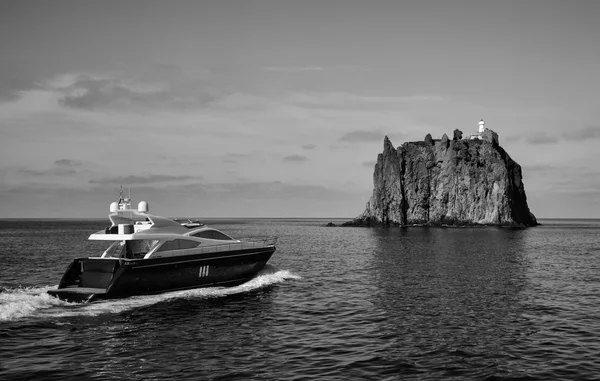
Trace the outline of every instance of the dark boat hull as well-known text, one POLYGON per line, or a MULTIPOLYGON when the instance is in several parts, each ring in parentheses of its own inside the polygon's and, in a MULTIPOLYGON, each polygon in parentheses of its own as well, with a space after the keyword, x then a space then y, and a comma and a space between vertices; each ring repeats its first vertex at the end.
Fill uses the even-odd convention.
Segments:
POLYGON ((243 283, 257 274, 265 265, 275 250, 274 246, 226 252, 199 254, 151 259, 85 258, 77 258, 70 264, 57 289, 47 291, 51 295, 70 302, 86 302, 102 299, 120 298, 136 295, 152 294, 161 292, 212 286, 231 286, 243 283))

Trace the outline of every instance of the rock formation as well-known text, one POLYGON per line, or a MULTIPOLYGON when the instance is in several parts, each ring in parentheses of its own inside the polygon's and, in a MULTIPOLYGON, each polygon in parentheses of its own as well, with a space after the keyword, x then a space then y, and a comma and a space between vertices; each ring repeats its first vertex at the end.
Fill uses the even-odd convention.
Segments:
POLYGON ((395 150, 389 139, 385 136, 383 153, 379 154, 374 172, 374 190, 363 214, 345 225, 390 226, 422 224, 433 225, 476 225, 480 224, 526 226, 534 226, 538 224, 535 217, 529 210, 523 183, 521 168, 499 144, 498 135, 487 128, 481 139, 463 140, 461 131, 455 131, 452 141, 445 135, 440 139, 432 140, 429 133, 423 142, 406 142, 395 150))

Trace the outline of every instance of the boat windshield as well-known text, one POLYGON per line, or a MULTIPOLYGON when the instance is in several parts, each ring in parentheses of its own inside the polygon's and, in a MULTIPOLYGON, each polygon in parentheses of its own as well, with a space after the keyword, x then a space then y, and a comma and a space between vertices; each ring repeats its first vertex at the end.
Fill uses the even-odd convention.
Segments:
POLYGON ((129 240, 127 241, 116 241, 103 253, 102 257, 137 259, 144 258, 145 255, 157 246, 160 240, 129 240))

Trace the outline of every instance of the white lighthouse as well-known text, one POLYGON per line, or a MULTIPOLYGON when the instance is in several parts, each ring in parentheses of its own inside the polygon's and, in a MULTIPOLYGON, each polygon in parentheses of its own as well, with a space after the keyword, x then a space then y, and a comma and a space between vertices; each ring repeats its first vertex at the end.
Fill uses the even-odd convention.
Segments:
POLYGON ((478 132, 469 136, 469 139, 482 139, 482 136, 486 129, 484 120, 482 119, 481 119, 478 124, 478 132))
POLYGON ((485 123, 482 118, 479 123, 479 129, 478 129, 480 136, 484 132, 486 128, 485 125, 485 123))

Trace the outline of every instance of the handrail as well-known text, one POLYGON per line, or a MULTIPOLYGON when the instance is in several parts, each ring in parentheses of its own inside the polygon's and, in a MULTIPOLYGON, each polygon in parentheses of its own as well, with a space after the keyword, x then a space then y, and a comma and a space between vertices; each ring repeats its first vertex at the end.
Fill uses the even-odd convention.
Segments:
POLYGON ((277 243, 278 237, 274 236, 252 236, 250 237, 244 237, 238 238, 235 240, 246 242, 256 242, 254 243, 262 242, 266 245, 265 246, 271 245, 275 245, 277 243))

